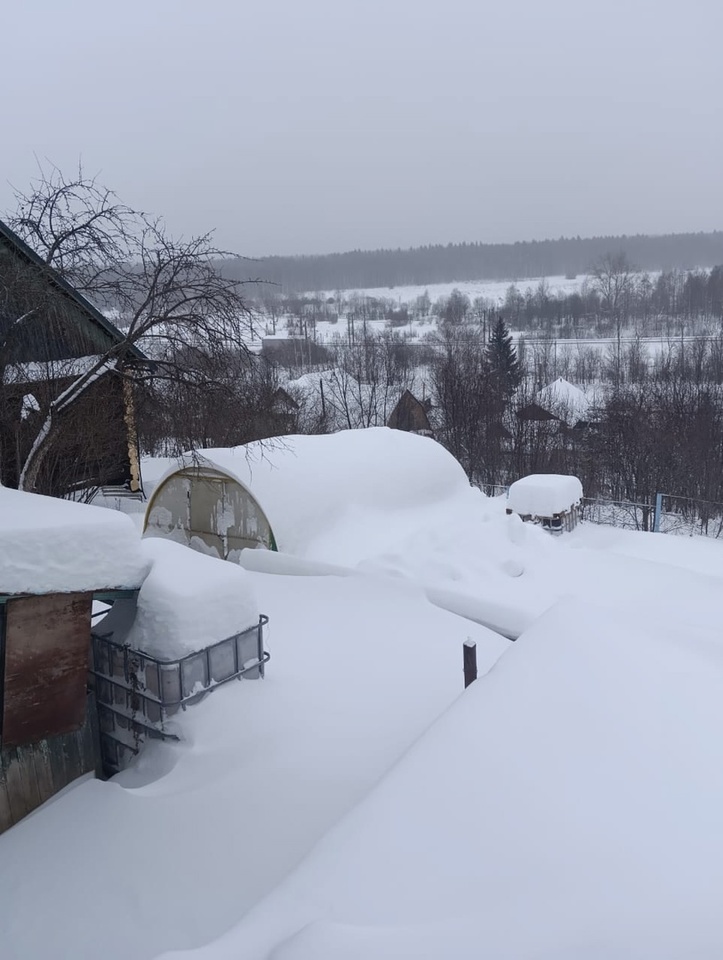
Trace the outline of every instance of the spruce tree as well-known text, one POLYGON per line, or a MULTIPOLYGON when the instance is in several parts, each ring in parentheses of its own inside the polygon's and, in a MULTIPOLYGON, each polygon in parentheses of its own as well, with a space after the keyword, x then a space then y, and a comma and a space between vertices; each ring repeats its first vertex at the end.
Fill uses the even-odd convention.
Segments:
POLYGON ((500 388, 506 395, 511 396, 520 384, 522 379, 522 373, 513 340, 502 317, 499 316, 495 325, 491 331, 486 349, 486 359, 490 373, 498 381, 500 388))

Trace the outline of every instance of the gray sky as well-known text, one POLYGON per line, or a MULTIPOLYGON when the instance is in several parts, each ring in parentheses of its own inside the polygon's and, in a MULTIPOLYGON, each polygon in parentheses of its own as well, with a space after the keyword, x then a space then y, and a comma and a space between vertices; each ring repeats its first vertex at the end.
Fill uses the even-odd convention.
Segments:
POLYGON ((467 240, 502 241, 575 235, 723 229, 723 0, 269 0, 33 0, 12 4, 5 0, 2 15, 4 92, 1 118, 3 175, 0 185, 0 210, 13 202, 8 182, 25 187, 35 171, 35 154, 69 170, 79 160, 127 203, 165 216, 172 231, 188 235, 216 227, 218 244, 248 255, 322 252, 467 240))

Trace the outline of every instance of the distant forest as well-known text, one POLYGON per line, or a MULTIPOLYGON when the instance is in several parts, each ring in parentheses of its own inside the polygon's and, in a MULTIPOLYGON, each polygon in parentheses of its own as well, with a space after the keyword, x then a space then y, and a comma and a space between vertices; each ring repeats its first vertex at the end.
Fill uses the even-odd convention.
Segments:
POLYGON ((253 261, 239 259, 225 262, 223 272, 241 279, 256 278, 275 283, 286 293, 310 291, 356 289, 483 280, 520 280, 531 277, 572 276, 589 272, 593 264, 608 252, 624 252, 636 269, 647 271, 709 267, 723 262, 723 230, 709 233, 561 238, 557 240, 530 241, 502 244, 464 243, 401 249, 360 250, 326 255, 275 256, 253 261))

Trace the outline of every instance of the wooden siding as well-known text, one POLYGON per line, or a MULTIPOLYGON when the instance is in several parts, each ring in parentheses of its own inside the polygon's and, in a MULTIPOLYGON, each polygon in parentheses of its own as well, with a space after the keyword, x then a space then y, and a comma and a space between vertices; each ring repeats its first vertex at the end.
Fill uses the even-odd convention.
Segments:
POLYGON ((70 733, 79 729, 84 721, 90 638, 91 593, 77 593, 12 598, 6 604, 4 645, 5 651, 2 727, 0 731, 3 749, 36 743, 47 737, 70 733))
POLYGON ((415 397, 410 391, 406 389, 388 419, 387 426, 391 428, 409 432, 432 434, 432 428, 424 404, 415 397))
POLYGON ((0 752, 0 834, 16 823, 74 780, 86 773, 97 772, 99 760, 98 734, 95 702, 91 694, 83 700, 84 722, 79 730, 46 739, 31 745, 3 748, 0 752))

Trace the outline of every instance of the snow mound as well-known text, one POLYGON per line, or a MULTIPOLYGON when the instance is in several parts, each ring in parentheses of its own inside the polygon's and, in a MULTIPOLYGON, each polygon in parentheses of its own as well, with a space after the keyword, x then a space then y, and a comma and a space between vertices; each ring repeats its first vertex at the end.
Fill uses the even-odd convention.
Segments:
MULTIPOLYGON (((429 438, 386 428, 370 428, 317 436, 291 436, 234 448, 220 448, 197 451, 192 461, 220 469, 237 479, 251 491, 265 512, 280 550, 302 556, 314 556, 313 543, 321 537, 351 543, 343 528, 351 522, 361 533, 358 559, 365 555, 369 536, 382 531, 397 511, 428 507, 455 495, 469 493, 469 483, 462 467, 443 447, 429 438)), ((330 561, 348 562, 348 558, 317 556, 330 561)))
POLYGON ((162 456, 144 457, 142 461, 142 476, 143 490, 147 500, 149 500, 162 478, 163 478, 178 469, 182 466, 182 458, 178 457, 162 456))
POLYGON ((556 514, 562 513, 581 500, 583 493, 582 485, 579 479, 573 476, 549 474, 533 474, 515 481, 509 488, 507 507, 522 516, 551 517, 556 514))
POLYGON ((141 541, 143 551, 152 566, 139 591, 135 613, 132 601, 117 603, 95 630, 101 634, 114 633, 114 639, 162 659, 176 659, 204 648, 249 628, 258 622, 259 610, 248 573, 236 565, 202 554, 169 540, 150 538, 141 541))
POLYGON ((232 956, 241 960, 335 960, 340 957, 478 960, 481 956, 510 960, 715 957, 723 951, 719 896, 723 874, 723 836, 719 828, 723 796, 722 751, 717 732, 723 722, 723 656, 715 630, 680 633, 645 613, 622 615, 607 607, 573 601, 559 604, 535 624, 483 679, 474 684, 423 736, 372 793, 323 840, 295 873, 222 941, 190 955, 199 960, 232 956))
MULTIPOLYGON (((423 587, 440 588, 454 598, 454 610, 460 593, 470 598, 500 601, 505 608, 518 605, 531 589, 528 559, 538 555, 541 568, 549 566, 550 539, 541 531, 505 514, 505 500, 489 498, 470 485, 462 467, 441 445, 429 438, 382 427, 318 436, 292 436, 234 448, 202 450, 186 457, 184 462, 221 470, 247 487, 265 511, 281 553, 328 566, 346 567, 358 572, 411 581, 423 587)), ((542 584, 535 594, 534 609, 545 609, 553 600, 542 584)), ((528 603, 520 622, 527 622, 528 603)))
POLYGON ((127 516, 103 508, 0 487, 0 594, 31 594, 135 588, 142 582, 150 565, 141 548, 140 536, 133 523, 127 516))

